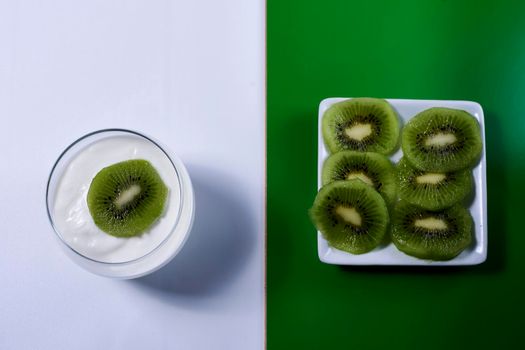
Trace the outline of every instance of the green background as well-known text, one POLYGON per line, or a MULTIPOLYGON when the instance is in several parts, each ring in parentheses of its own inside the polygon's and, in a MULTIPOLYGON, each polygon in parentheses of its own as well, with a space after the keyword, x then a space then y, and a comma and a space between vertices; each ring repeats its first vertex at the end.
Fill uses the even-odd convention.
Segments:
POLYGON ((441 1, 331 1, 268 0, 268 305, 268 349, 369 348, 383 347, 413 349, 449 349, 469 347, 508 348, 522 338, 525 308, 524 269, 525 265, 524 194, 525 180, 525 2, 441 1), (322 264, 317 257, 316 233, 306 214, 316 194, 317 108, 323 97, 366 97, 473 100, 480 103, 485 110, 488 175, 488 214, 489 242, 487 263, 474 267, 420 268, 398 267, 342 267, 322 264))

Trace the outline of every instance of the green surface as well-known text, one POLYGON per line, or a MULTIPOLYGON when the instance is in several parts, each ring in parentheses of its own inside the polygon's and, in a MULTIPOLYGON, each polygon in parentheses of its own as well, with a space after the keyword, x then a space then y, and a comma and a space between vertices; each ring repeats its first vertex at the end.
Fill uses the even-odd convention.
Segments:
POLYGON ((525 210, 523 199, 525 189, 525 2, 442 1, 328 1, 268 0, 268 326, 268 349, 371 348, 428 349, 509 348, 522 338, 522 318, 525 313, 524 261, 525 231, 522 226, 525 210), (324 98, 334 96, 366 96, 390 98, 459 99, 478 101, 485 109, 488 168, 489 258, 484 265, 461 268, 413 268, 339 267, 320 263, 317 256, 316 233, 306 214, 316 194, 317 113, 318 103, 324 98))

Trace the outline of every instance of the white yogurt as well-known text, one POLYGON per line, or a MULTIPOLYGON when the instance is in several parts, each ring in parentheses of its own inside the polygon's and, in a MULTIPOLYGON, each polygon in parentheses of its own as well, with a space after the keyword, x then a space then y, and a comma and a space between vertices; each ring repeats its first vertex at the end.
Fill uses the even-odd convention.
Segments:
POLYGON ((56 228, 66 243, 77 252, 88 258, 101 262, 114 263, 132 261, 145 255, 157 248, 167 237, 172 231, 178 219, 180 206, 180 186, 179 179, 171 161, 157 146, 146 139, 132 135, 128 136, 112 136, 96 141, 79 151, 71 160, 63 172, 56 188, 53 215, 56 228), (127 238, 114 237, 102 231, 95 225, 88 208, 86 198, 93 177, 103 168, 118 162, 130 159, 144 159, 148 161, 154 166, 169 189, 168 197, 164 214, 148 231, 138 236, 127 238))

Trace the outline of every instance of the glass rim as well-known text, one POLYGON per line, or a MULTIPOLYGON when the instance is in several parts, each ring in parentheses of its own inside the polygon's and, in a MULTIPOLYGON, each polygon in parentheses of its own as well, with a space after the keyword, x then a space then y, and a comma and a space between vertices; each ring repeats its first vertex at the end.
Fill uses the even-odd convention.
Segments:
POLYGON ((158 143, 151 138, 139 132, 133 130, 121 128, 107 128, 90 132, 80 137, 70 144, 62 151, 53 165, 49 174, 46 186, 46 210, 48 218, 54 232, 59 239, 70 251, 84 259, 94 263, 112 266, 117 266, 128 265, 143 260, 157 251, 170 239, 179 223, 183 207, 184 194, 181 177, 177 167, 167 151, 158 143), (169 233, 157 246, 147 253, 135 259, 125 261, 113 262, 100 261, 92 258, 81 253, 68 244, 62 236, 55 224, 51 212, 49 200, 50 196, 50 186, 57 167, 60 162, 69 151, 75 146, 81 142, 93 136, 110 132, 125 133, 140 137, 150 142, 158 148, 167 157, 173 168, 177 177, 180 195, 179 202, 179 207, 176 220, 169 233))

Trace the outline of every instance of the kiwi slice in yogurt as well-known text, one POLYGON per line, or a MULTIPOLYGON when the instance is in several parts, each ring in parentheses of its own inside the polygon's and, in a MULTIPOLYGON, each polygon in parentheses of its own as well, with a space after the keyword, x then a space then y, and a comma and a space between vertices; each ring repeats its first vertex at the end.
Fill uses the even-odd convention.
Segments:
POLYGON ((98 172, 91 182, 87 197, 87 202, 90 213, 96 225, 106 233, 118 237, 133 237, 143 233, 155 223, 163 213, 166 205, 168 190, 162 179, 150 162, 142 159, 134 159, 117 163, 104 168, 98 172))

